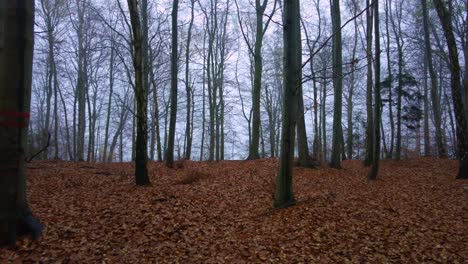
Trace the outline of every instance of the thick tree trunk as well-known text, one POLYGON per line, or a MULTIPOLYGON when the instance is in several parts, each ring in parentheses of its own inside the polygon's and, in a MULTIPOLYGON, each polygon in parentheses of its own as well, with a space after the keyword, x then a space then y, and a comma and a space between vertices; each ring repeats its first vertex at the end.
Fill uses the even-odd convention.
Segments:
POLYGON ((16 1, 0 1, 0 8, 0 34, 0 76, 0 132, 0 246, 14 244, 16 240, 16 236, 26 234, 36 238, 41 235, 42 227, 35 218, 31 217, 31 211, 28 205, 26 193, 26 168, 25 155, 27 143, 27 133, 31 94, 33 48, 34 8, 34 0, 18 0, 16 1))
POLYGON ((301 65, 298 50, 298 37, 300 33, 300 5, 298 0, 284 0, 284 25, 283 29, 284 47, 284 73, 282 122, 281 149, 279 169, 276 179, 276 188, 274 198, 274 206, 279 208, 291 206, 295 204, 295 200, 292 189, 293 165, 296 120, 298 96, 298 90, 300 89, 301 81, 300 71, 301 65))
POLYGON ((137 127, 135 150, 135 179, 137 185, 148 185, 150 182, 147 169, 147 92, 143 80, 145 69, 144 71, 145 65, 143 64, 142 35, 142 31, 140 23, 140 19, 136 0, 128 0, 128 4, 130 12, 130 16, 132 28, 132 36, 134 52, 133 57, 133 63, 135 71, 135 87, 137 127))
MULTIPOLYGON (((458 50, 453 32, 451 18, 442 0, 434 0, 435 7, 443 28, 449 50, 449 54, 451 77, 452 96, 457 127, 457 139, 459 163, 459 170, 457 178, 462 179, 468 179, 468 134, 465 114, 462 99, 462 88, 460 84, 460 67, 458 59, 458 50)), ((463 88, 466 92, 467 86, 463 88)))

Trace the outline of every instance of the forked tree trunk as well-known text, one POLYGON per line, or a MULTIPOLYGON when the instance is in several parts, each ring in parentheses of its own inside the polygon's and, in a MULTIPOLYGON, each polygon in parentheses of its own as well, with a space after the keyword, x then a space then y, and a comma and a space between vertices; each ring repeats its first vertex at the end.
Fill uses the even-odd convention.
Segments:
POLYGON ((444 141, 443 139, 442 122, 441 108, 439 91, 438 90, 437 77, 434 68, 432 58, 432 49, 430 43, 429 25, 428 12, 427 7, 426 0, 421 0, 423 17, 424 38, 426 61, 427 59, 427 66, 431 82, 431 96, 436 134, 436 140, 438 152, 438 157, 446 158, 447 154, 444 141))

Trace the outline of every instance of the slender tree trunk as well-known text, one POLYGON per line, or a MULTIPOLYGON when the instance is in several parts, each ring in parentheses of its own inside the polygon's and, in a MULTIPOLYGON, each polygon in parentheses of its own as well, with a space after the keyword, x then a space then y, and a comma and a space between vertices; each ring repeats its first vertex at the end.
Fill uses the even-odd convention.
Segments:
POLYGON ((432 49, 430 43, 430 39, 428 15, 426 0, 421 0, 423 17, 424 38, 425 48, 425 53, 427 60, 427 64, 430 78, 431 82, 431 95, 432 105, 434 117, 436 133, 436 140, 438 152, 438 156, 443 158, 447 158, 447 155, 443 138, 442 125, 442 119, 440 102, 440 98, 439 94, 438 89, 437 79, 432 60, 432 49))
POLYGON ((192 29, 194 18, 194 10, 195 0, 191 0, 191 17, 188 30, 186 48, 186 57, 185 80, 186 96, 187 100, 186 107, 186 121, 185 138, 185 142, 184 158, 190 161, 191 157, 192 139, 191 133, 192 129, 191 124, 191 116, 192 94, 192 88, 190 84, 189 75, 190 47, 191 41, 192 29))
POLYGON ((205 111, 206 107, 205 102, 206 98, 205 89, 206 89, 205 85, 206 77, 206 73, 209 71, 206 69, 207 61, 207 57, 205 52, 206 40, 207 33, 206 29, 204 33, 203 44, 203 68, 202 79, 203 83, 202 88, 202 133, 201 137, 200 154, 200 161, 203 160, 204 153, 204 149, 206 124, 206 118, 205 111))
POLYGON ((389 19, 389 12, 392 12, 389 9, 389 0, 385 0, 385 18, 386 16, 385 23, 386 30, 387 48, 387 59, 388 77, 390 81, 390 85, 388 93, 388 105, 389 111, 390 133, 390 145, 387 157, 391 159, 393 156, 394 149, 395 133, 395 128, 393 112, 393 90, 391 85, 393 78, 392 70, 391 55, 391 48, 390 44, 391 42, 390 38, 389 19))
POLYGON ((429 102, 427 78, 427 56, 424 61, 424 113, 424 155, 426 156, 430 156, 431 154, 430 136, 429 125, 429 102))
POLYGON ((376 180, 379 168, 380 158, 380 140, 381 136, 380 134, 381 112, 381 105, 380 82, 380 43, 379 12, 378 3, 380 1, 374 1, 374 10, 375 50, 375 93, 374 116, 374 122, 373 127, 374 131, 373 158, 373 162, 371 170, 368 175, 368 180, 376 180))
MULTIPOLYGON (((402 80, 403 74, 404 63, 403 58, 403 43, 401 35, 401 17, 398 18, 398 26, 394 21, 390 5, 390 18, 392 25, 397 45, 398 67, 398 73, 397 96, 397 127, 396 144, 396 148, 395 159, 400 161, 401 157, 401 151, 402 141, 401 134, 402 108, 403 78, 402 80)), ((400 17, 401 15, 401 2, 399 7, 397 7, 400 11, 400 17)))
POLYGON ((76 88, 77 91, 78 115, 77 146, 76 160, 80 161, 84 161, 84 148, 85 138, 86 116, 86 103, 85 105, 86 97, 86 83, 85 85, 86 73, 85 68, 86 64, 85 60, 86 52, 84 46, 83 40, 84 34, 83 30, 84 24, 84 2, 81 3, 83 4, 77 3, 78 7, 78 24, 77 28, 78 48, 78 72, 76 88))
POLYGON ((172 168, 174 160, 174 144, 176 123, 177 107, 177 83, 178 67, 177 63, 178 57, 177 53, 178 49, 178 32, 177 28, 178 6, 178 0, 173 0, 172 19, 172 36, 171 59, 171 89, 170 98, 171 102, 170 113, 170 121, 169 128, 168 141, 166 151, 166 166, 172 168))
MULTIPOLYGON (((367 70, 366 108, 367 110, 366 135, 366 140, 365 157, 364 166, 370 166, 373 162, 373 156, 372 152, 373 148, 373 120, 372 101, 373 103, 372 94, 372 14, 373 6, 366 11, 366 15, 367 25, 366 30, 367 70)), ((367 6, 369 6, 369 0, 366 1, 367 6)))
POLYGON ((111 40, 110 55, 110 60, 109 65, 110 63, 109 76, 109 95, 108 100, 105 130, 104 139, 103 161, 107 161, 107 151, 109 136, 109 132, 110 120, 112 104, 113 89, 114 81, 114 62, 115 58, 114 51, 114 46, 113 40, 111 40))
POLYGON ((321 105, 322 105, 321 110, 322 129, 323 145, 323 158, 322 163, 324 163, 327 159, 328 146, 327 143, 327 136, 326 129, 327 131, 326 116, 326 107, 327 89, 326 70, 326 65, 324 68, 324 77, 325 75, 323 86, 323 93, 321 105))
POLYGON ((64 113, 65 126, 66 134, 67 149, 70 161, 71 159, 72 161, 74 156, 73 152, 74 153, 72 149, 74 144, 71 142, 69 128, 67 110, 66 105, 61 91, 59 87, 58 86, 58 90, 60 97, 64 113))
POLYGON ((334 98, 333 130, 332 147, 331 167, 336 168, 341 168, 342 141, 341 136, 342 138, 342 93, 343 87, 342 54, 342 40, 340 27, 341 27, 340 9, 339 0, 333 0, 331 9, 332 15, 332 25, 334 34, 333 37, 333 76, 334 98))
MULTIPOLYGON (((348 125, 347 130, 347 155, 349 159, 353 159, 353 100, 355 84, 355 70, 357 62, 355 57, 356 57, 357 46, 358 42, 358 27, 357 20, 354 20, 354 42, 352 54, 351 71, 350 83, 349 94, 347 100, 347 121, 348 125)), ((353 1, 353 15, 356 16, 357 10, 357 6, 355 1, 353 1)))
MULTIPOLYGON (((136 129, 137 115, 133 114, 132 117, 132 131, 131 140, 132 144, 131 155, 131 160, 132 162, 136 160, 136 129)), ((134 98, 132 106, 133 110, 132 112, 135 113, 137 109, 137 105, 136 98, 134 98)))
MULTIPOLYGON (((305 122, 304 105, 303 99, 302 82, 298 89, 297 100, 298 98, 297 121, 297 133, 299 161, 299 165, 302 167, 313 167, 311 159, 309 153, 309 149, 307 139, 305 122)), ((301 50, 300 44, 297 49, 301 50)), ((299 59, 301 59, 301 55, 298 55, 299 59)), ((300 71, 300 75, 302 76, 302 71, 300 71)))
MULTIPOLYGON (((125 106, 123 106, 121 110, 119 124, 112 139, 109 150, 109 153, 107 157, 107 162, 113 162, 114 158, 115 148, 117 144, 118 139, 122 137, 122 132, 124 127, 127 120, 129 111, 125 110, 125 106)), ((122 162, 122 159, 119 160, 122 162)))

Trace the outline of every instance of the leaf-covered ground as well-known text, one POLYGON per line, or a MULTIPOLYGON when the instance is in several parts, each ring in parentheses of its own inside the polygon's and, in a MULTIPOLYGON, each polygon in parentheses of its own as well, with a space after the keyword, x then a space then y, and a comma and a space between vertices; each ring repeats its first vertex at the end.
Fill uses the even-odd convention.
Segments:
POLYGON ((344 170, 295 168, 294 189, 298 205, 285 209, 272 209, 273 179, 276 173, 277 161, 272 159, 256 161, 185 162, 176 169, 168 169, 159 163, 149 163, 149 169, 152 185, 148 187, 135 187, 133 175, 133 164, 102 164, 49 161, 32 163, 29 167, 29 198, 34 212, 45 225, 44 235, 39 241, 21 240, 13 247, 0 250, 0 263, 18 260, 48 262, 107 262, 234 263, 348 263, 430 263, 468 263, 467 243, 468 182, 454 179, 457 169, 457 161, 427 158, 400 162, 383 161, 378 181, 366 182, 366 170, 360 161, 344 161, 344 170))

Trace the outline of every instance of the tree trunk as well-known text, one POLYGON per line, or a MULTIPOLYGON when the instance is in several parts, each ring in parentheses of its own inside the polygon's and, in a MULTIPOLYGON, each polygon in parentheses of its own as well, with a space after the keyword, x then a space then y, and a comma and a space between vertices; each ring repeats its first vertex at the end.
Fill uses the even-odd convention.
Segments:
POLYGON ((339 0, 332 0, 332 26, 334 34, 333 37, 333 76, 334 98, 333 130, 332 147, 331 167, 336 168, 341 168, 342 140, 342 100, 343 86, 342 53, 342 40, 340 26, 341 28, 340 7, 339 0))
POLYGON ((400 11, 398 19, 398 25, 396 24, 392 14, 391 7, 389 12, 392 25, 397 45, 398 67, 398 73, 397 96, 397 128, 395 156, 396 161, 401 159, 401 148, 402 144, 401 131, 402 116, 401 115, 402 109, 402 105, 403 79, 402 81, 404 64, 403 57, 403 43, 401 35, 401 12, 402 6, 401 2, 399 7, 397 7, 400 11))
POLYGON ((262 53, 263 38, 265 29, 263 24, 263 20, 264 14, 268 1, 264 0, 262 4, 259 0, 255 0, 256 18, 256 27, 254 48, 253 53, 251 49, 249 49, 254 59, 254 78, 252 96, 252 140, 249 146, 249 155, 247 159, 252 160, 259 158, 259 153, 260 131, 261 127, 260 110, 260 106, 262 79, 263 68, 262 53))
POLYGON ((192 30, 194 18, 194 10, 195 0, 191 0, 191 18, 189 24, 187 39, 186 48, 186 54, 185 83, 187 103, 186 104, 186 120, 185 139, 185 143, 184 158, 188 160, 192 159, 191 158, 192 138, 191 130, 192 132, 191 120, 191 116, 192 94, 192 89, 189 78, 189 74, 190 46, 191 42, 192 30))
MULTIPOLYGON (((366 39, 367 61, 367 77, 366 100, 367 117, 366 126, 366 140, 365 157, 364 166, 370 166, 373 162, 373 156, 372 152, 373 148, 373 124, 372 97, 372 14, 373 6, 366 11, 367 28, 366 26, 366 39)), ((366 1, 367 6, 369 6, 369 0, 366 1)))
POLYGON ((381 109, 381 105, 380 82, 380 51, 379 14, 378 1, 374 1, 374 10, 375 50, 375 94, 374 115, 374 119, 373 128, 374 132, 373 157, 373 161, 371 170, 368 175, 368 180, 376 180, 379 168, 380 158, 380 139, 381 109))
MULTIPOLYGON (((354 20, 354 41, 352 55, 350 84, 349 92, 347 100, 347 121, 348 125, 347 130, 347 153, 348 159, 352 159, 353 157, 353 100, 355 84, 355 70, 357 62, 356 55, 358 40, 358 27, 357 20, 354 20)), ((353 15, 356 16, 357 12, 357 6, 356 1, 353 1, 353 15)))
MULTIPOLYGON (((389 114, 390 130, 390 145, 387 157, 391 159, 393 156, 394 149, 395 133, 395 128, 393 112, 393 97, 392 92, 393 94, 391 84, 389 88, 388 101, 389 114)), ((392 72, 391 59, 390 33, 389 24, 389 12, 392 12, 389 9, 389 0, 385 0, 385 13, 386 17, 385 24, 386 29, 387 49, 387 59, 388 77, 391 83, 393 78, 392 72)))
POLYGON ((110 63, 109 76, 109 90, 108 105, 106 119, 105 131, 104 138, 104 145, 103 156, 102 160, 105 162, 107 159, 107 151, 109 135, 110 118, 111 114, 112 100, 113 93, 114 79, 114 51, 114 42, 112 38, 111 40, 110 54, 110 58, 109 65, 110 63))
POLYGON ((85 82, 86 78, 85 64, 86 64, 85 60, 86 52, 84 46, 83 40, 84 34, 84 0, 81 4, 77 2, 78 8, 78 24, 77 29, 78 47, 78 72, 76 88, 77 93, 78 113, 78 121, 76 159, 79 161, 84 161, 84 146, 85 138, 86 116, 85 114, 86 110, 86 86, 85 82))
POLYGON ((431 97, 434 117, 436 133, 436 140, 438 152, 438 156, 446 159, 447 155, 443 138, 442 126, 441 122, 442 122, 440 98, 438 90, 437 77, 434 68, 432 60, 432 49, 430 44, 430 40, 428 14, 426 0, 421 0, 423 17, 424 38, 426 61, 427 59, 427 65, 431 82, 431 97))
MULTIPOLYGON (((307 139, 305 122, 305 118, 302 85, 302 80, 298 88, 297 96, 298 102, 297 117, 297 129, 298 151, 298 156, 299 166, 304 167, 313 167, 311 158, 309 154, 309 149, 307 139)), ((299 51, 301 50, 300 43, 299 41, 298 47, 299 51)), ((300 70, 300 75, 302 79, 302 77, 302 70, 300 70)), ((301 60, 301 51, 298 56, 301 60)), ((299 63, 302 65, 302 62, 299 63)), ((300 32, 299 35, 300 38, 300 32)))
POLYGON ((142 35, 142 31, 140 23, 140 19, 136 0, 128 0, 128 3, 132 28, 132 36, 134 52, 133 57, 133 63, 135 71, 135 87, 137 126, 135 150, 135 179, 137 185, 148 185, 150 182, 147 169, 147 91, 143 81, 145 65, 143 63, 143 53, 142 46, 143 42, 142 35))
POLYGON ((428 94, 427 73, 427 58, 425 58, 424 61, 424 79, 423 83, 424 89, 424 156, 430 156, 431 152, 430 141, 429 117, 429 98, 428 94))
MULTIPOLYGON (((443 29, 449 51, 449 55, 451 76, 452 95, 455 115, 457 128, 457 139, 459 163, 459 171, 457 177, 459 179, 468 179, 468 134, 465 114, 462 99, 462 94, 460 82, 460 67, 458 59, 458 52, 455 38, 453 33, 451 17, 443 3, 442 0, 434 0, 434 4, 443 29)), ((467 87, 464 87, 466 93, 467 87)))
POLYGON ((27 201, 26 190, 26 168, 25 155, 27 143, 27 133, 31 94, 33 48, 34 10, 34 1, 19 0, 15 1, 0 1, 0 8, 0 34, 2 38, 0 40, 0 81, 1 85, 0 90, 0 135, 1 139, 0 144, 0 246, 15 244, 17 233, 30 235, 35 239, 41 235, 42 227, 35 218, 33 218, 27 201), (29 225, 31 223, 37 225, 29 225))
POLYGON ((206 42, 207 30, 204 31, 203 46, 203 60, 202 87, 202 131, 200 149, 200 161, 203 160, 204 153, 205 133, 206 127, 205 129, 206 123, 206 116, 205 112, 206 106, 206 94, 205 89, 206 74, 208 70, 206 69, 207 61, 207 57, 205 52, 206 42))
POLYGON ((298 94, 302 80, 300 74, 301 65, 298 50, 298 40, 300 33, 300 5, 298 0, 284 0, 284 24, 283 28, 284 48, 284 75, 282 121, 281 144, 281 149, 279 169, 276 179, 276 188, 274 198, 274 207, 281 208, 290 206, 295 204, 295 199, 293 193, 292 186, 294 149, 296 121, 298 94))
POLYGON ((172 19, 172 36, 171 59, 171 86, 170 99, 171 103, 170 112, 170 120, 169 127, 168 142, 166 148, 166 166, 172 168, 174 160, 174 144, 176 124, 177 106, 177 86, 178 78, 177 80, 178 70, 178 57, 177 53, 178 49, 178 32, 177 28, 178 6, 178 0, 173 0, 172 19))

